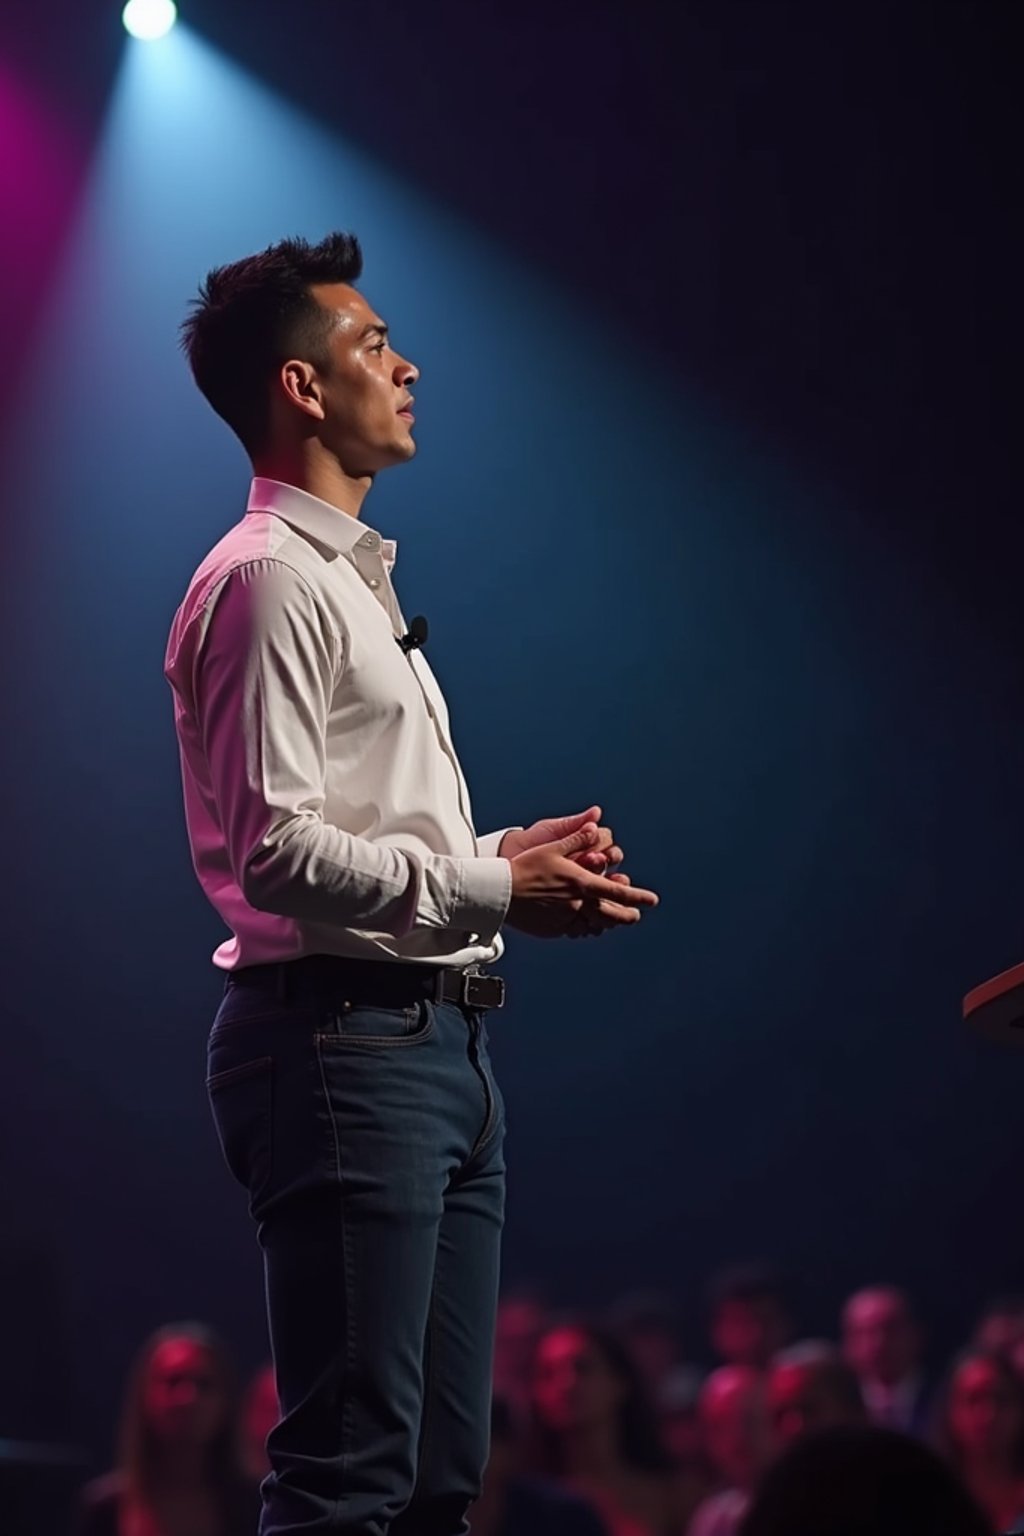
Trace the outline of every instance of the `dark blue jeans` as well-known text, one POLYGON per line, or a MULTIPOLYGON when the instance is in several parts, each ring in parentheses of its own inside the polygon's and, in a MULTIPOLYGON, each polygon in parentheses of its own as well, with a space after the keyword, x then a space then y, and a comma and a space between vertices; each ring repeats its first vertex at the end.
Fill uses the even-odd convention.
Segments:
POLYGON ((491 1070, 482 1013, 424 999, 399 1009, 347 1004, 337 995, 278 1001, 273 993, 230 978, 210 1036, 208 1090, 227 1166, 246 1189, 263 1254, 270 1333, 283 1416, 267 1443, 273 1471, 263 1486, 262 1536, 330 1532, 345 1536, 453 1536, 466 1531, 465 1511, 477 1494, 488 1449, 492 1354, 504 1196, 504 1110, 491 1070))

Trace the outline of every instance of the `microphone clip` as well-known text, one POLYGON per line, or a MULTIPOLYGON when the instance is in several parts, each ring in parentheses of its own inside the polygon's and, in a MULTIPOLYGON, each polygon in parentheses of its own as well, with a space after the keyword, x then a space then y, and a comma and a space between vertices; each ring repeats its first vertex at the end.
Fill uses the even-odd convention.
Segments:
POLYGON ((397 643, 405 655, 424 646, 428 637, 428 623, 425 617, 417 615, 410 622, 408 632, 402 636, 394 636, 397 643))

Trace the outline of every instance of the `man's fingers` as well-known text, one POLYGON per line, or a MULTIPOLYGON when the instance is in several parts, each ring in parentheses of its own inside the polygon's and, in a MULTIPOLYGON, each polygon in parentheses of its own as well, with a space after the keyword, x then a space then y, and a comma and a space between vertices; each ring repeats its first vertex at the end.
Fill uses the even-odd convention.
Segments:
POLYGON ((599 840, 597 827, 591 822, 587 822, 582 827, 560 839, 556 846, 563 857, 572 858, 577 855, 595 848, 599 840))
POLYGON ((622 879, 596 874, 581 870, 579 877, 579 893, 586 901, 596 903, 609 898, 614 902, 635 908, 656 907, 659 903, 659 897, 653 891, 633 886, 622 879))
POLYGON ((555 817, 542 824, 550 827, 556 838, 567 836, 588 822, 599 823, 603 812, 600 806, 595 805, 583 812, 561 817, 555 817))
POLYGON ((574 919, 569 931, 573 936, 592 937, 600 936, 611 929, 621 926, 630 926, 640 921, 641 914, 637 909, 624 906, 605 900, 592 904, 586 903, 574 919))

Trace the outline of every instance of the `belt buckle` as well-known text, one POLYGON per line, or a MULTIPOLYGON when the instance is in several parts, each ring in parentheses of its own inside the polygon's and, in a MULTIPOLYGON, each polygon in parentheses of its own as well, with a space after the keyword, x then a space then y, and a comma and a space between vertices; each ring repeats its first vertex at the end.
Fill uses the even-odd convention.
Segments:
POLYGON ((501 1009, 505 1004, 505 982, 503 978, 476 970, 469 970, 464 973, 463 990, 463 1001, 466 1006, 484 1009, 501 1009))

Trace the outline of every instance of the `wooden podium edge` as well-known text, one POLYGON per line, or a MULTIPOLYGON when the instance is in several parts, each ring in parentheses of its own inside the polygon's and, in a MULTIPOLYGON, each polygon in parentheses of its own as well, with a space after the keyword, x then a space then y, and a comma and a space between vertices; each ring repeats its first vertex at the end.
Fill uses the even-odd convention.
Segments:
POLYGON ((987 1037, 1006 1043, 1024 1046, 1024 962, 989 979, 967 993, 962 1000, 963 1018, 987 1037))

